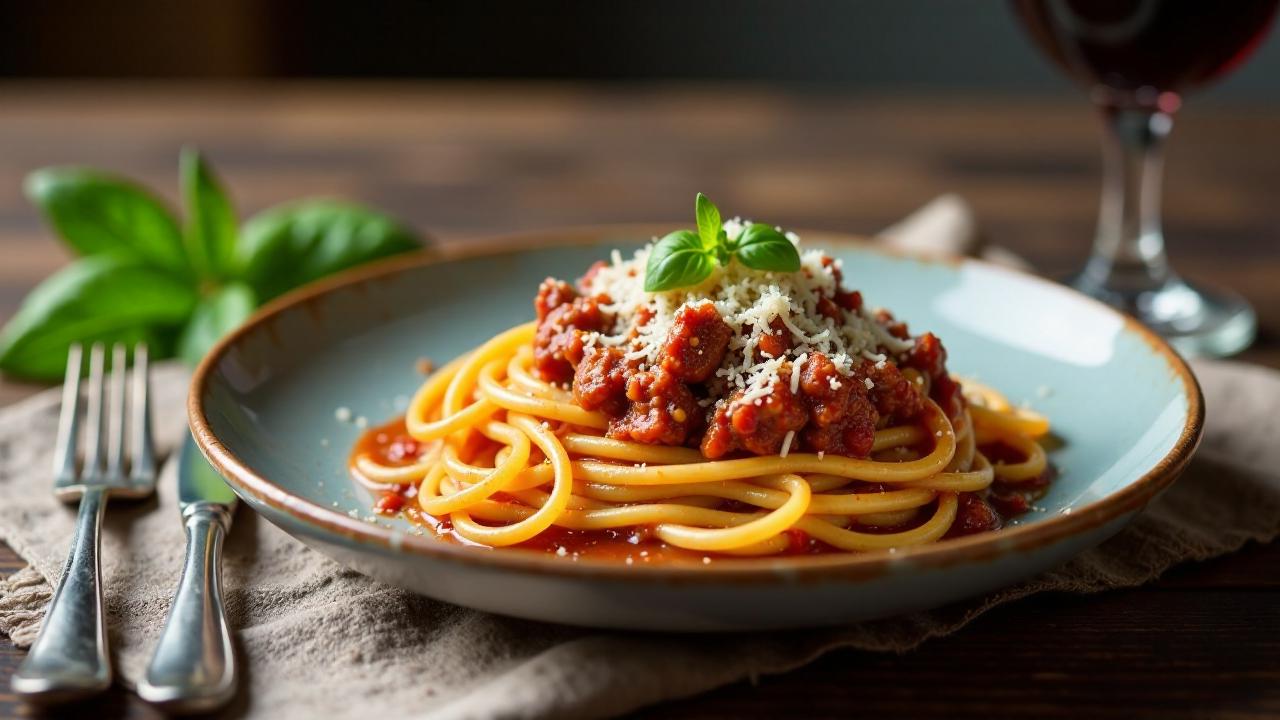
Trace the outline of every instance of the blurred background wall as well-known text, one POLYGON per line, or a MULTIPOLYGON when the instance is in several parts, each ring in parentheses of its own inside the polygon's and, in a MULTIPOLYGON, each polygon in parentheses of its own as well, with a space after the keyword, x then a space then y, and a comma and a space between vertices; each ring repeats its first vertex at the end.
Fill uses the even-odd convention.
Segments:
MULTIPOLYGON (((504 2, 500 0, 443 1, 165 0, 3 0, 0 4, 0 77, 250 78, 349 77, 576 79, 609 81, 724 80, 766 83, 790 87, 835 86, 857 92, 968 91, 1050 94, 1071 92, 1067 82, 1023 38, 1006 3, 990 0, 697 0, 504 2)), ((1273 36, 1247 65, 1205 93, 1208 99, 1280 103, 1280 43, 1273 36)))

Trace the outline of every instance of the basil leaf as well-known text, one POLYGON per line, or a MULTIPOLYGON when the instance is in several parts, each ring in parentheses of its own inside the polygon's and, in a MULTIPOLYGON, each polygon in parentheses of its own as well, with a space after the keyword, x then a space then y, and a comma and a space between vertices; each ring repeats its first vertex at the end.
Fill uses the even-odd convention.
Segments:
POLYGON ((107 254, 142 260, 150 264, 185 274, 190 271, 177 221, 163 203, 133 183, 88 169, 70 168, 45 168, 34 172, 26 178, 25 191, 30 200, 40 207, 63 240, 82 256, 107 254))
POLYGON ((327 200, 312 200, 273 208, 250 219, 242 230, 238 253, 238 276, 252 286, 260 301, 266 301, 296 287, 319 278, 369 261, 421 248, 420 241, 412 231, 388 216, 359 205, 327 200))
POLYGON ((157 268, 108 254, 78 259, 45 280, 28 295, 18 312, 0 332, 0 369, 11 375, 56 382, 63 375, 68 348, 73 343, 150 342, 155 358, 167 355, 168 336, 188 318, 196 302, 196 293, 188 284, 157 268))
POLYGON ((714 257, 703 248, 700 238, 688 229, 670 233, 655 244, 650 254, 646 265, 644 291, 655 292, 696 284, 710 275, 714 268, 714 257))
POLYGON ((178 340, 178 354, 184 361, 193 366, 198 363, 214 344, 225 334, 238 326, 251 315, 257 305, 253 291, 244 283, 230 283, 200 301, 178 340))
POLYGON ((695 208, 698 233, 704 250, 713 250, 721 244, 722 228, 721 216, 717 207, 702 192, 696 195, 695 208))
POLYGON ((776 229, 761 223, 754 223, 745 229, 738 241, 735 257, 749 268, 766 271, 787 272, 797 272, 800 268, 800 257, 795 245, 776 229))
POLYGON ((187 219, 184 231, 184 238, 191 262, 204 278, 224 279, 232 269, 235 249, 237 221, 233 207, 220 181, 198 151, 185 148, 180 157, 180 174, 187 219))

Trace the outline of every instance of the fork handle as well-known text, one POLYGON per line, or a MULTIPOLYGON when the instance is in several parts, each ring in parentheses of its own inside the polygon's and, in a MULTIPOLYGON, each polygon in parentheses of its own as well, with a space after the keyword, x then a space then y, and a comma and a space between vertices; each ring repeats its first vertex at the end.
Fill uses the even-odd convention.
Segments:
POLYGON ((106 690, 111 682, 111 667, 108 653, 100 571, 100 533, 108 491, 102 487, 86 487, 80 500, 75 533, 62 575, 40 632, 28 655, 12 678, 12 689, 30 700, 56 702, 84 697, 106 690))
POLYGON ((187 553, 178 588, 168 618, 145 676, 138 686, 138 693, 144 699, 170 711, 199 712, 213 710, 232 698, 236 685, 236 665, 232 643, 221 594, 221 548, 230 520, 230 513, 226 506, 198 502, 190 507, 184 515, 187 540, 187 553))

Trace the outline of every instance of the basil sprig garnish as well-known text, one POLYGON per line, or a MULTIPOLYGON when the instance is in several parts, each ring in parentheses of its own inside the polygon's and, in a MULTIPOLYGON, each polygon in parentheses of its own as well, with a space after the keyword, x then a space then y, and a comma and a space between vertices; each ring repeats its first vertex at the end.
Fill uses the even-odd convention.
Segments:
POLYGON ((651 250, 646 267, 644 289, 648 292, 657 292, 698 284, 710 276, 716 265, 726 266, 735 260, 752 269, 777 272, 797 272, 800 268, 800 257, 795 245, 774 227, 760 223, 753 223, 743 229, 736 237, 730 238, 723 229, 720 211, 705 195, 698 193, 695 205, 697 231, 677 230, 661 238, 651 250))
POLYGON ((37 286, 0 333, 0 370, 13 376, 55 381, 63 376, 68 348, 72 343, 148 342, 153 357, 179 356, 191 363, 197 362, 217 339, 248 317, 259 304, 308 281, 379 258, 421 247, 416 234, 389 216, 358 204, 327 200, 305 200, 268 209, 240 226, 231 200, 211 166, 194 150, 185 150, 180 161, 182 195, 186 209, 185 224, 159 198, 135 183, 93 169, 44 167, 26 178, 26 193, 78 258, 37 286))

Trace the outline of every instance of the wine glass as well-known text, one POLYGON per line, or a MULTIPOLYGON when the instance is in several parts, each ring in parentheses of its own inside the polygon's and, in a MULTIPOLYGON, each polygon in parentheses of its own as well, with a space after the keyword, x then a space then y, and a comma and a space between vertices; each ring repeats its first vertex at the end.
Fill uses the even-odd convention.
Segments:
POLYGON ((1234 0, 1228 3, 1182 2, 1175 0, 1012 0, 1015 12, 1040 48, 1075 80, 1087 88, 1104 121, 1104 182, 1097 233, 1087 266, 1070 281, 1075 288, 1130 313, 1168 339, 1182 354, 1227 356, 1250 345, 1256 331, 1256 316, 1247 302, 1233 292, 1194 286, 1172 270, 1166 257, 1160 217, 1161 148, 1185 91, 1218 78, 1243 62, 1260 43, 1272 22, 1278 0, 1234 0))

